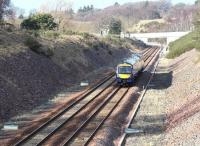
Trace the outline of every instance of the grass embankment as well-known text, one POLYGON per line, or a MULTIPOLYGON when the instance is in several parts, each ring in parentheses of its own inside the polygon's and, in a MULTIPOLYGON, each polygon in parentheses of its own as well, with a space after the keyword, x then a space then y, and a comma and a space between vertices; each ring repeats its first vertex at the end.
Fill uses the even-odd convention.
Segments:
POLYGON ((167 56, 167 58, 172 59, 177 57, 186 52, 191 50, 195 48, 199 50, 200 50, 200 42, 196 40, 196 36, 197 36, 195 32, 192 32, 190 33, 185 36, 184 36, 177 40, 169 44, 169 52, 167 56))

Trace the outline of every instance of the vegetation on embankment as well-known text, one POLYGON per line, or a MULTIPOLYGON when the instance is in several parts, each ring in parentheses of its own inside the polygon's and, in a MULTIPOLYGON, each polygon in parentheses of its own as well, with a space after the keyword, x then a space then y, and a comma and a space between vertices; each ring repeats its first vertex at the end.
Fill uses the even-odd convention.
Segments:
POLYGON ((184 36, 177 40, 169 44, 169 52, 167 56, 167 58, 168 58, 172 59, 181 55, 182 54, 195 48, 198 49, 200 49, 200 43, 196 38, 197 34, 196 36, 196 32, 192 32, 190 33, 185 36, 184 36))

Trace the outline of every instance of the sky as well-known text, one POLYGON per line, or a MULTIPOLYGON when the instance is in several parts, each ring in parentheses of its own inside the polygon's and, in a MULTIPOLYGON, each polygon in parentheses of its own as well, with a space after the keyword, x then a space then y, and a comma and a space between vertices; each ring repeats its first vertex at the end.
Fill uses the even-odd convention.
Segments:
MULTIPOLYGON (((116 2, 120 3, 118 4, 123 4, 128 2, 132 2, 145 1, 143 0, 66 0, 66 1, 71 3, 72 5, 72 7, 75 11, 81 7, 87 5, 94 5, 95 8, 104 8, 108 6, 112 5, 116 2)), ((11 0, 11 3, 15 6, 24 9, 26 12, 27 15, 30 11, 31 10, 40 8, 41 5, 46 3, 50 1, 48 0, 11 0)), ((171 0, 171 1, 173 4, 180 3, 192 4, 197 0, 171 0)))

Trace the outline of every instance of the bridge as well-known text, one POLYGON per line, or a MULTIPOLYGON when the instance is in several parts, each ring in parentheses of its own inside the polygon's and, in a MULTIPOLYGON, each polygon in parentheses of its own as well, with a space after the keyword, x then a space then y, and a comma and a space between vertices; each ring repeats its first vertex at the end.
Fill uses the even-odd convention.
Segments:
POLYGON ((130 38, 134 39, 133 38, 143 41, 145 43, 150 44, 149 39, 159 39, 161 38, 166 39, 167 46, 170 42, 172 42, 189 33, 191 32, 189 31, 185 32, 166 32, 150 33, 121 33, 121 37, 123 38, 125 37, 130 38))

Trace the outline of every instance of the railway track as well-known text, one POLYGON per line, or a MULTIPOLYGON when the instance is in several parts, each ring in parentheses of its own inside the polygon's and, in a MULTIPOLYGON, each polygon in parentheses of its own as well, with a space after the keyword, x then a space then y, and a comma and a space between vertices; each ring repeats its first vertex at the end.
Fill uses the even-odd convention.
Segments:
MULTIPOLYGON (((129 122, 127 123, 125 127, 128 128, 129 128, 131 123, 135 117, 144 97, 147 91, 148 86, 151 82, 153 78, 157 68, 159 62, 158 58, 159 59, 160 54, 162 50, 163 49, 158 49, 160 50, 156 51, 155 59, 154 60, 152 59, 151 61, 156 64, 154 66, 151 70, 152 75, 150 77, 147 83, 146 84, 145 89, 144 87, 143 92, 138 99, 138 101, 135 106, 135 107, 132 111, 132 113, 129 118, 129 122)), ((117 145, 120 146, 124 145, 124 142, 127 135, 128 134, 124 132, 121 136, 119 141, 117 145)))
MULTIPOLYGON (((112 74, 96 86, 86 92, 80 98, 69 105, 62 111, 60 112, 45 123, 14 145, 18 146, 25 145, 25 146, 34 145, 70 145, 68 144, 75 145, 85 145, 89 144, 91 140, 92 140, 96 133, 106 120, 112 113, 120 102, 125 96, 129 89, 130 88, 124 88, 116 86, 114 79, 114 74, 112 74)), ((145 69, 159 50, 158 49, 150 49, 144 52, 145 69)))

